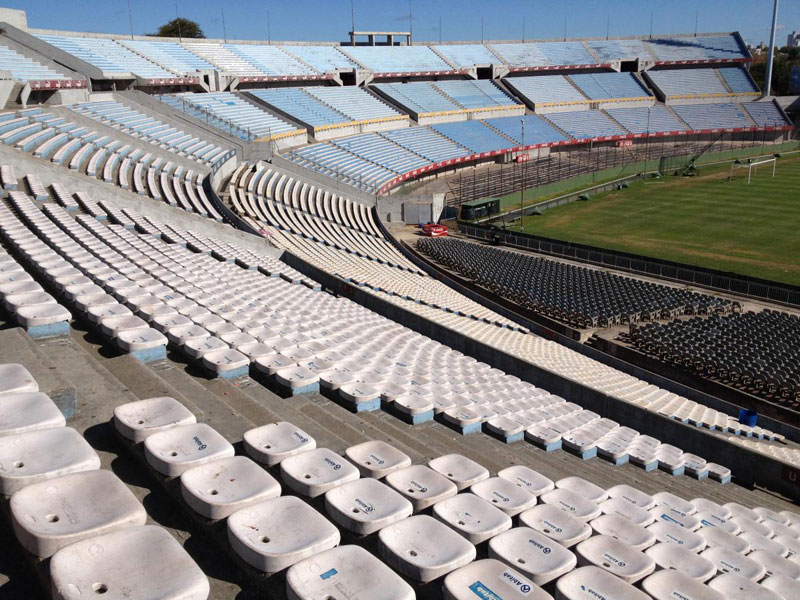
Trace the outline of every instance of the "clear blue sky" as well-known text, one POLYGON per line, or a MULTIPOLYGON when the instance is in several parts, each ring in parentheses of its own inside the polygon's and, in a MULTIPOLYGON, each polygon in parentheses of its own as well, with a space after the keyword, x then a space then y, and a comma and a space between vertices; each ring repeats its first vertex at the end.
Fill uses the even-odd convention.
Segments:
MULTIPOLYGON (((439 40, 439 17, 442 21, 442 40, 480 40, 482 17, 485 39, 521 39, 524 15, 527 38, 551 38, 564 36, 564 19, 567 15, 567 37, 606 36, 607 17, 610 17, 610 35, 648 34, 652 12, 654 33, 693 33, 699 8, 699 31, 740 31, 748 43, 768 42, 773 0, 548 0, 434 0, 413 0, 413 36, 418 40, 439 40)), ((270 12, 272 40, 343 41, 351 25, 350 0, 239 0, 235 2, 214 0, 131 0, 134 34, 153 32, 160 25, 174 17, 176 6, 180 15, 199 22, 208 37, 223 38, 221 10, 223 7, 228 39, 267 39, 267 11, 270 12)), ((30 27, 125 34, 129 32, 128 0, 0 0, 1 5, 26 10, 30 27)), ((408 0, 354 0, 357 29, 408 29, 408 0)), ((782 0, 779 18, 778 43, 784 45, 787 32, 800 27, 800 0, 782 0)))

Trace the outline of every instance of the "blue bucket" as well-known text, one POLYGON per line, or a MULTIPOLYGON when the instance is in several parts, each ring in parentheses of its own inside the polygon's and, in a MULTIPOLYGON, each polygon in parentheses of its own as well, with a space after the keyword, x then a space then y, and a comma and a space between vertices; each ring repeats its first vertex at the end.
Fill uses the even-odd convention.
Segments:
POLYGON ((758 415, 756 411, 741 409, 739 413, 739 423, 750 427, 754 427, 757 422, 758 415))

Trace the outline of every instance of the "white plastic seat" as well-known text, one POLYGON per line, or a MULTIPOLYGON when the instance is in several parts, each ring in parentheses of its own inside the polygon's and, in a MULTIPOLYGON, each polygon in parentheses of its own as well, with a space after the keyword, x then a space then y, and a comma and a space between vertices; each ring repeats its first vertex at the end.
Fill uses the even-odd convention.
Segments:
POLYGON ((0 396, 0 436, 21 434, 30 431, 65 426, 66 421, 60 410, 48 396, 40 392, 21 392, 19 393, 10 393, 0 396))
POLYGON ((181 476, 181 489, 183 498, 190 507, 204 517, 214 520, 225 518, 236 511, 256 503, 277 497, 281 492, 280 483, 249 458, 241 456, 232 456, 197 466, 183 472, 181 476))
POLYGON ((504 478, 518 486, 523 488, 536 497, 555 488, 554 482, 540 474, 534 470, 522 465, 513 465, 498 472, 498 477, 504 478))
POLYGON ((311 556, 335 547, 339 544, 340 536, 338 529, 323 516, 300 499, 293 496, 282 496, 247 507, 232 514, 227 519, 228 540, 237 555, 254 568, 267 573, 275 573, 311 556))
POLYGON ((411 466, 395 471, 385 477, 385 482, 410 501, 416 513, 446 498, 456 495, 458 491, 456 485, 449 479, 430 468, 423 465, 411 465, 411 466))
POLYGON ((666 570, 673 570, 698 581, 705 582, 716 574, 716 567, 709 561, 687 549, 671 543, 659 543, 647 549, 645 553, 654 560, 658 568, 666 570))
POLYGON ((0 394, 28 392, 38 392, 39 388, 38 384, 30 373, 23 365, 16 363, 8 363, 4 364, 0 364, 0 394))
POLYGON ((461 493, 433 504, 432 515, 448 525, 472 543, 477 545, 511 528, 512 524, 511 518, 505 513, 486 501, 471 493, 461 493))
POLYGON ((672 543, 685 548, 696 553, 702 551, 706 546, 706 542, 702 535, 698 532, 692 532, 676 524, 663 521, 657 521, 647 526, 647 530, 653 532, 656 537, 658 542, 665 543, 672 543))
POLYGON ((209 580, 180 544, 163 528, 152 526, 129 527, 77 542, 61 549, 52 556, 50 569, 53 597, 57 600, 82 600, 95 595, 113 598, 135 598, 139 600, 157 600, 167 598, 186 600, 206 600, 210 592, 209 580))
POLYGON ((362 477, 369 477, 380 479, 393 472, 411 465, 411 460, 409 456, 384 441, 378 440, 372 440, 346 448, 345 456, 356 465, 362 477))
POLYGON ((428 462, 428 466, 435 471, 446 477, 456 484, 459 492, 480 481, 489 478, 489 471, 475 461, 461 455, 455 454, 450 454, 439 457, 433 459, 428 462))
POLYGON ((770 524, 769 522, 774 522, 786 526, 790 526, 791 522, 788 517, 765 507, 754 507, 753 511, 757 513, 763 519, 765 523, 770 524))
POLYGON ((620 541, 607 536, 599 535, 588 539, 577 545, 575 549, 582 565, 593 565, 604 569, 628 583, 633 584, 654 571, 655 567, 655 561, 644 553, 634 549, 620 541))
POLYGON ((762 522, 755 522, 747 518, 741 517, 733 517, 730 521, 739 527, 739 533, 749 532, 758 535, 770 538, 773 537, 774 533, 772 529, 766 524, 762 522))
POLYGON ((616 498, 610 498, 599 505, 600 510, 605 514, 615 514, 628 519, 635 523, 644 527, 653 522, 655 518, 650 512, 618 497, 616 498))
POLYGON ((413 589, 386 565, 360 546, 346 545, 325 551, 297 563, 289 568, 286 575, 286 591, 289 600, 317 600, 326 598, 335 599, 346 588, 347 597, 353 600, 415 600, 416 596, 413 589))
POLYGON ((760 580, 766 573, 766 569, 754 560, 728 548, 720 546, 711 546, 700 553, 701 557, 705 558, 713 564, 720 573, 732 573, 742 577, 756 581, 760 580))
POLYGON ((655 501, 653 497, 637 489, 627 485, 621 484, 608 489, 608 494, 610 498, 620 498, 634 505, 647 510, 655 505, 655 501))
POLYGON ((636 550, 643 551, 656 543, 656 534, 626 518, 616 514, 604 514, 589 523, 595 533, 599 535, 603 535, 617 539, 636 550))
POLYGON ((652 496, 657 505, 664 505, 684 515, 692 515, 697 512, 697 508, 692 503, 677 496, 669 492, 661 491, 652 496))
POLYGON ((492 477, 471 485, 470 491, 480 498, 492 504, 505 513, 512 517, 535 506, 537 501, 536 497, 520 487, 509 481, 500 477, 492 477))
POLYGON ((788 556, 789 552, 788 548, 775 538, 771 539, 752 532, 743 531, 738 537, 747 541, 750 545, 752 551, 759 550, 763 550, 781 558, 788 556))
POLYGON ((609 496, 604 489, 580 477, 570 476, 557 481, 555 484, 557 488, 569 490, 593 502, 598 503, 605 501, 609 496))
POLYGON ((700 520, 693 515, 689 515, 677 509, 661 504, 657 504, 648 511, 655 520, 673 523, 690 531, 695 531, 701 527, 700 520))
POLYGON ((735 522, 733 518, 728 519, 724 519, 718 516, 704 511, 701 511, 692 515, 698 520, 703 528, 708 527, 715 527, 733 535, 736 535, 741 532, 740 526, 735 522))
POLYGON ((144 441, 145 456, 147 461, 155 470, 164 475, 171 477, 179 476, 188 469, 220 459, 234 456, 234 448, 229 442, 211 427, 203 423, 189 424, 170 428, 148 436, 144 441))
POLYGON ((244 433, 244 448, 246 453, 257 462, 270 466, 278 464, 285 458, 316 448, 316 441, 304 431, 288 422, 278 422, 269 424, 249 430, 244 433))
POLYGON ((360 535, 367 535, 412 515, 413 507, 409 501, 390 487, 375 479, 367 477, 346 483, 330 490, 325 495, 326 511, 331 519, 346 529, 360 535))
POLYGON ((0 437, 0 494, 10 495, 26 486, 72 473, 100 469, 100 458, 94 450, 78 432, 71 428, 61 426, 48 429, 39 429, 17 434, 0 437))
POLYGON ((594 566, 586 566, 574 570, 560 578, 556 584, 556 600, 584 600, 588 598, 598 598, 618 600, 651 600, 649 596, 628 583, 604 570, 594 566))
POLYGON ((382 556, 391 567, 410 578, 425 583, 431 581, 471 562, 476 556, 476 548, 460 535, 442 523, 427 515, 415 515, 382 529, 378 534, 382 556))
POLYGON ((800 564, 774 554, 762 549, 756 549, 746 556, 765 568, 767 576, 782 575, 798 581, 798 586, 800 586, 800 564))
POLYGON ((600 507, 595 503, 569 490, 557 488, 541 495, 539 500, 543 503, 553 505, 575 517, 586 522, 590 521, 598 517, 601 513, 600 507))
POLYGON ((666 570, 660 570, 641 581, 641 588, 655 600, 674 600, 678 598, 694 600, 725 600, 724 596, 701 582, 676 571, 666 570))
POLYGON ((356 467, 328 448, 318 448, 288 457, 281 461, 281 475, 285 484, 294 491, 304 496, 314 498, 337 486, 359 478, 359 473, 356 467))
POLYGON ((541 504, 519 514, 520 525, 528 527, 541 533, 565 547, 569 548, 577 543, 586 539, 592 535, 592 528, 585 521, 576 518, 562 509, 550 504, 541 504))
POLYGON ((747 554, 751 549, 750 545, 747 540, 715 526, 705 526, 696 531, 704 540, 708 547, 713 547, 717 546, 730 549, 741 554, 747 554))
POLYGON ((494 537, 489 542, 489 557, 498 559, 515 568, 520 570, 535 583, 541 586, 566 573, 575 567, 577 561, 574 554, 556 542, 540 533, 528 527, 517 527, 494 537))
POLYGON ((444 600, 472 600, 476 598, 501 598, 505 600, 552 600, 551 596, 520 572, 495 559, 483 559, 471 563, 452 572, 445 577, 443 584, 444 600))
POLYGON ((708 587, 718 592, 727 600, 785 600, 784 598, 766 587, 746 578, 735 574, 728 573, 724 573, 714 578, 707 583, 708 587))
POLYGON ((178 401, 171 397, 154 397, 117 406, 114 410, 114 424, 117 431, 124 437, 136 443, 144 441, 148 436, 177 426, 195 424, 196 418, 193 413, 178 401))
POLYGON ((125 484, 110 471, 96 470, 67 475, 54 479, 33 484, 14 494, 10 501, 10 510, 14 531, 21 545, 34 555, 44 558, 51 556, 60 549, 76 542, 126 527, 145 524, 147 516, 144 508, 125 484))
POLYGON ((734 502, 730 502, 723 505, 725 508, 729 510, 734 518, 745 518, 753 521, 757 523, 761 522, 763 519, 759 513, 753 510, 734 502))
POLYGON ((278 384, 291 390, 293 394, 297 394, 318 391, 319 387, 319 375, 307 367, 295 366, 291 366, 285 368, 276 370, 275 377, 278 384))
POLYGON ((760 586, 773 592, 785 600, 800 600, 800 588, 797 581, 786 576, 782 575, 773 575, 766 578, 760 582, 760 586))

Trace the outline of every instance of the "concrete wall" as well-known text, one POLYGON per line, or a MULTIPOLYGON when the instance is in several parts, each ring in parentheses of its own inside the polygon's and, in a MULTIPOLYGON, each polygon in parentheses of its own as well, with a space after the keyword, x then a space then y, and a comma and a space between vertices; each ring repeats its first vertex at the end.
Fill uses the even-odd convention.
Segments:
POLYGON ((0 22, 5 22, 21 30, 27 30, 27 18, 24 10, 20 10, 8 8, 0 8, 0 22))

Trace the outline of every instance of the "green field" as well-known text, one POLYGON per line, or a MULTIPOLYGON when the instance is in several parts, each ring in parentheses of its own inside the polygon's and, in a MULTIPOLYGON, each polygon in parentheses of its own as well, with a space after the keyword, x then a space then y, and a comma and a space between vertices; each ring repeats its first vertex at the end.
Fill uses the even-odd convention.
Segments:
POLYGON ((800 156, 778 159, 776 178, 771 178, 771 165, 762 167, 749 186, 743 170, 733 182, 728 181, 729 165, 703 167, 696 178, 668 176, 659 179, 646 179, 632 184, 630 188, 598 195, 590 199, 545 211, 542 215, 525 217, 524 231, 548 237, 644 255, 800 285, 800 156))

